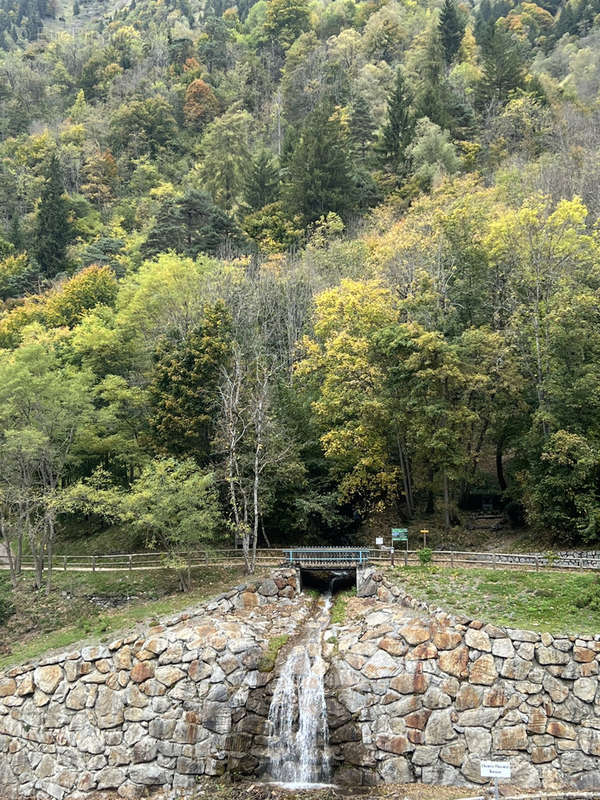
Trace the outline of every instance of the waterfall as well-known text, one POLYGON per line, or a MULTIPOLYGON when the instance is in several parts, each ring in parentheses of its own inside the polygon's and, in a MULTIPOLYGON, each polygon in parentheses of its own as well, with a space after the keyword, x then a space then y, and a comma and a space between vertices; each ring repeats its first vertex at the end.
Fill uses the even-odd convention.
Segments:
POLYGON ((325 783, 329 780, 330 772, 328 752, 328 724, 323 680, 326 668, 322 655, 322 633, 328 622, 331 600, 328 596, 321 604, 321 613, 306 626, 304 641, 291 650, 277 681, 269 711, 269 719, 271 730, 270 753, 270 774, 274 781, 298 787, 325 783))

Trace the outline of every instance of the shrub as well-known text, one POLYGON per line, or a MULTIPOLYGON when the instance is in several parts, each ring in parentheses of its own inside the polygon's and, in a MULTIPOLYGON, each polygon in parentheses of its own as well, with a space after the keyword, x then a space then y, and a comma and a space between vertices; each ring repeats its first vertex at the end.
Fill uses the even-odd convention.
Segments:
POLYGON ((418 551, 418 557, 420 562, 422 566, 426 566, 430 564, 432 560, 432 556, 433 554, 431 548, 424 547, 418 551))

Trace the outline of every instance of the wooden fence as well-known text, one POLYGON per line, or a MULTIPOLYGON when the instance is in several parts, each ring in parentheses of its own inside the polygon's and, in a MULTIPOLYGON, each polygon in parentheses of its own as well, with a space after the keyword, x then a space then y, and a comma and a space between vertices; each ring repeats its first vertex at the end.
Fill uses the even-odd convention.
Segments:
MULTIPOLYGON (((443 550, 433 550, 431 563, 437 566, 450 567, 473 567, 497 569, 554 570, 600 570, 600 558, 564 555, 552 556, 537 554, 520 554, 443 550)), ((54 555, 52 561, 53 569, 65 571, 130 571, 169 568, 172 564, 167 553, 159 552, 107 555, 54 555)), ((181 557, 182 562, 192 567, 244 567, 243 552, 239 549, 196 550, 181 557)), ((290 548, 257 549, 257 567, 276 567, 289 563, 290 548)), ((375 565, 388 565, 392 562, 390 549, 360 548, 367 561, 375 565)), ((396 566, 415 566, 420 564, 419 551, 399 549, 394 552, 394 562, 396 566)), ((32 556, 23 556, 22 567, 28 571, 34 567, 32 556)), ((0 557, 0 568, 8 569, 8 564, 0 557)))

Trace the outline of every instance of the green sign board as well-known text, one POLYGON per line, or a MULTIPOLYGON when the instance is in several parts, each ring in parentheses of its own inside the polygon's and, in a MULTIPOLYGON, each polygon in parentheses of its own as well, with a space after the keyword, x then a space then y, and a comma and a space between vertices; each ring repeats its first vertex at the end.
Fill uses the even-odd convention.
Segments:
POLYGON ((408 541, 408 529, 400 528, 392 528, 392 541, 408 541))

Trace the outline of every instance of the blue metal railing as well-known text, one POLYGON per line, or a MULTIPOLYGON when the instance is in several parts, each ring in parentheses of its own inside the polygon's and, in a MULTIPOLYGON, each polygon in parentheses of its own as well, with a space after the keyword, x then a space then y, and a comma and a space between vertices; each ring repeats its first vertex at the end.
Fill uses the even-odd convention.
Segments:
POLYGON ((361 566, 369 562, 370 548, 336 547, 317 547, 315 548, 292 548, 284 550, 286 563, 291 565, 310 566, 330 566, 354 565, 361 566))

